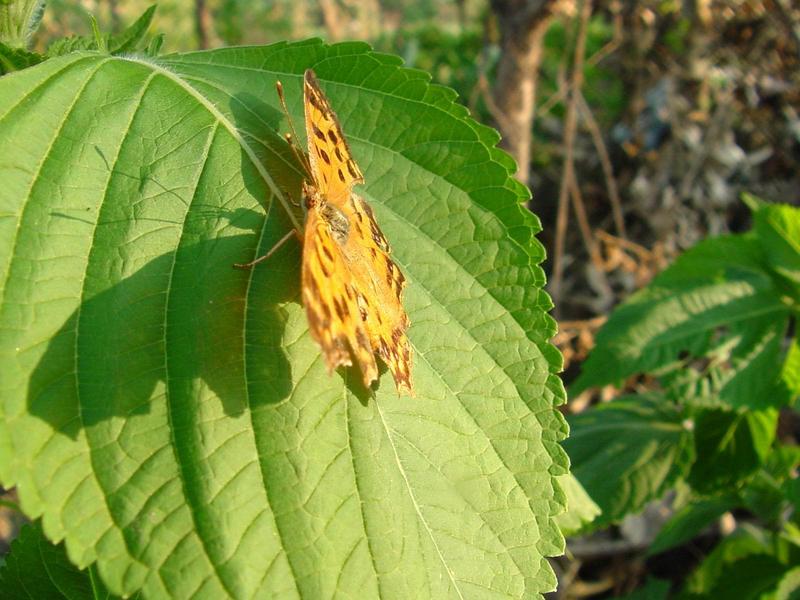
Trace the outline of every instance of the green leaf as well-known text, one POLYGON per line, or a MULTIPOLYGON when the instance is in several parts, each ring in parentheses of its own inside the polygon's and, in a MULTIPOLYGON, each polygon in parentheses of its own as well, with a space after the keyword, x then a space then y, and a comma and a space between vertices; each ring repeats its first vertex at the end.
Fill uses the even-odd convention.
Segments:
POLYGON ((126 54, 144 51, 148 44, 145 37, 152 21, 157 5, 151 5, 133 24, 123 31, 117 34, 109 34, 101 35, 97 27, 96 20, 90 14, 90 19, 92 23, 93 34, 89 36, 73 36, 57 40, 50 45, 47 50, 47 57, 55 57, 86 50, 95 50, 114 55, 126 54))
POLYGON ((578 534, 584 527, 590 524, 601 512, 600 508, 591 498, 577 479, 569 473, 558 477, 558 483, 565 493, 567 501, 567 511, 557 516, 556 521, 561 531, 565 536, 578 534))
POLYGON ((791 569, 784 574, 778 585, 774 595, 770 600, 796 600, 800 599, 800 565, 791 569))
POLYGON ((762 464, 768 453, 775 436, 778 414, 776 410, 754 411, 745 413, 722 410, 701 410, 695 419, 694 433, 696 460, 689 476, 689 482, 697 490, 704 493, 713 493, 739 484, 762 464))
POLYGON ((796 336, 791 340, 781 372, 781 382, 787 398, 787 404, 794 404, 800 394, 800 339, 796 336))
POLYGON ((741 493, 744 506, 759 518, 762 523, 768 523, 776 527, 785 521, 786 510, 791 501, 787 494, 787 483, 792 480, 800 463, 800 447, 796 446, 779 445, 770 451, 763 465, 746 484, 741 493))
MULTIPOLYGON (((783 204, 770 204, 762 202, 752 204, 755 229, 764 248, 766 257, 772 269, 793 283, 795 295, 794 301, 796 308, 800 308, 800 212, 798 208, 783 204)), ((751 201, 756 199, 750 196, 751 201)))
POLYGON ((723 540, 690 577, 685 590, 679 598, 735 598, 739 600, 760 599, 762 595, 775 589, 788 571, 791 564, 799 559, 798 548, 792 545, 786 538, 743 524, 732 534, 723 540))
POLYGON ((41 517, 49 540, 65 539, 70 558, 81 567, 94 561, 112 593, 182 597, 536 597, 556 584, 545 557, 563 552, 563 539, 554 520, 566 501, 554 478, 567 472, 567 457, 558 445, 568 427, 554 406, 564 401, 558 351, 547 342, 555 330, 544 291, 537 220, 523 208, 526 190, 511 177, 514 162, 494 146, 499 135, 471 120, 450 91, 430 84, 424 73, 400 68, 398 58, 373 53, 359 42, 330 46, 314 41, 220 50, 143 60, 94 54, 70 54, 0 80, 0 140, 15 140, 0 149, 0 257, 0 383, 0 480, 18 486, 24 512, 41 517), (398 398, 389 375, 383 374, 374 398, 362 393, 349 369, 328 375, 298 301, 300 249, 290 242, 264 264, 245 272, 231 266, 263 254, 292 227, 286 210, 299 195, 300 169, 282 136, 287 129, 275 91, 275 79, 283 81, 290 112, 300 123, 302 72, 312 66, 336 110, 367 183, 357 191, 370 202, 409 282, 406 292, 417 398, 398 398))
POLYGON ((764 469, 759 469, 747 482, 741 492, 743 506, 759 517, 760 522, 773 526, 778 526, 783 519, 788 503, 782 481, 778 481, 764 469))
POLYGON ((30 39, 33 34, 37 30, 42 18, 45 6, 44 0, 13 0, 0 3, 0 42, 10 47, 25 50, 29 45, 30 39))
POLYGON ((664 525, 648 549, 648 554, 653 555, 681 545, 690 540, 715 521, 724 513, 737 506, 737 498, 733 495, 723 495, 716 497, 701 499, 691 503, 677 511, 664 525))
POLYGON ((757 239, 750 235, 722 237, 705 241, 687 252, 657 277, 649 287, 637 293, 615 310, 596 338, 596 345, 571 390, 574 395, 589 387, 618 382, 633 374, 661 369, 673 372, 674 383, 684 395, 687 387, 704 402, 710 396, 734 407, 760 408, 784 405, 788 400, 786 394, 775 393, 780 389, 782 342, 788 321, 788 308, 764 264, 763 251, 757 239))
POLYGON ((572 472, 594 501, 600 506, 602 513, 592 524, 596 526, 621 520, 625 515, 639 512, 649 502, 660 497, 676 480, 687 472, 692 459, 691 434, 684 425, 681 413, 672 405, 661 398, 641 396, 624 398, 600 405, 568 418, 572 434, 564 443, 572 465, 572 472))
POLYGON ((614 600, 665 600, 669 597, 669 593, 671 585, 669 581, 659 579, 652 577, 648 577, 645 583, 645 585, 624 596, 618 597, 614 600))
POLYGON ((21 49, 8 46, 0 41, 0 75, 2 75, 32 66, 42 61, 45 58, 36 53, 21 49))
POLYGON ((0 586, 5 600, 20 600, 62 598, 73 600, 104 598, 112 598, 95 572, 88 570, 82 571, 78 569, 69 561, 63 544, 53 545, 44 536, 40 523, 36 522, 23 527, 18 537, 12 542, 10 552, 0 570, 0 586))
POLYGON ((788 479, 784 482, 783 489, 786 497, 789 502, 793 504, 796 518, 800 516, 800 478, 796 478, 792 479, 788 479))

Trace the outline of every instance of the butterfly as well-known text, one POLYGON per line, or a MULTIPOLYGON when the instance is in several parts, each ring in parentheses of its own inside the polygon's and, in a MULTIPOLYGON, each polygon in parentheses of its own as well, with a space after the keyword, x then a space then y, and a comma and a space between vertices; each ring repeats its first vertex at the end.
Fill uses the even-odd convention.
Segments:
MULTIPOLYGON (((311 335, 320 347, 329 372, 340 366, 358 365, 364 385, 369 388, 379 375, 376 356, 383 360, 393 377, 398 393, 414 396, 411 374, 411 349, 406 333, 410 323, 402 303, 406 279, 390 255, 391 249, 377 222, 370 206, 352 190, 354 185, 365 182, 362 173, 353 158, 337 117, 311 69, 307 69, 303 79, 305 121, 308 153, 293 146, 307 174, 302 189, 306 213, 302 242, 301 292, 311 335)), ((279 82, 278 92, 295 139, 297 139, 279 82)))

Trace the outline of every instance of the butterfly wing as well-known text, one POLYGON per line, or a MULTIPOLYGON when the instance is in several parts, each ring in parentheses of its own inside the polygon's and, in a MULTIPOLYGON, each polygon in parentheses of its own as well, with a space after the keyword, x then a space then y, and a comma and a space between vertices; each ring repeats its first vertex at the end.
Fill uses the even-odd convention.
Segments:
POLYGON ((369 337, 359 313, 357 301, 358 293, 340 245, 335 239, 328 221, 323 218, 316 207, 312 207, 308 213, 304 236, 302 274, 302 299, 305 307, 311 335, 320 346, 329 371, 341 366, 353 365, 352 354, 361 371, 364 385, 368 387, 377 379, 378 371, 369 337))
POLYGON ((388 242, 377 224, 371 207, 358 196, 353 193, 343 211, 350 221, 350 233, 343 248, 357 294, 356 298, 360 316, 368 334, 372 349, 383 359, 393 376, 398 392, 414 396, 411 379, 411 357, 410 344, 405 332, 411 323, 402 305, 402 297, 406 282, 404 275, 391 258, 391 250, 388 242))
POLYGON ((304 96, 305 118, 311 176, 318 191, 327 201, 337 205, 346 201, 354 184, 363 182, 363 175, 353 159, 336 116, 320 87, 312 70, 307 69, 304 76, 304 96))
POLYGON ((311 70, 307 70, 304 77, 305 118, 312 183, 306 187, 308 213, 304 241, 302 287, 312 337, 320 344, 329 370, 355 362, 361 370, 364 383, 368 387, 378 376, 375 353, 384 360, 393 376, 398 391, 413 395, 410 371, 411 352, 406 332, 410 323, 402 305, 402 294, 406 279, 390 257, 390 248, 368 205, 351 191, 354 185, 363 182, 363 175, 353 159, 337 118, 311 70))

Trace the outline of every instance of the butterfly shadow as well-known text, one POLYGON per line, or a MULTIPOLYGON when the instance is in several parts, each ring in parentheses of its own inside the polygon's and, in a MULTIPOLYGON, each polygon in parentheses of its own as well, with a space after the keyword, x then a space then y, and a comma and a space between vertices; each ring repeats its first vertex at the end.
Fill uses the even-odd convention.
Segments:
POLYGON ((133 274, 82 302, 49 342, 30 379, 27 396, 28 411, 73 439, 85 428, 116 417, 129 417, 148 413, 153 402, 164 400, 172 418, 196 411, 199 403, 218 398, 226 415, 237 416, 247 410, 278 403, 292 395, 291 367, 283 349, 287 304, 297 300, 298 249, 287 246, 269 268, 255 271, 234 269, 232 265, 254 251, 251 235, 235 235, 217 239, 208 239, 151 260, 133 274))

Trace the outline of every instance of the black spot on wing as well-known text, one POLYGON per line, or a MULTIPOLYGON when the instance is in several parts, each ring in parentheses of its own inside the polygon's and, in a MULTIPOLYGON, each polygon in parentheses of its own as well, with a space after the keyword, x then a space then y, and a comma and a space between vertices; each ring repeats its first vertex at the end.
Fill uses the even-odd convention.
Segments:
POLYGON ((392 341, 396 347, 399 343, 403 335, 403 331, 400 327, 396 328, 392 331, 392 341))
POLYGON ((334 259, 333 255, 327 245, 321 244, 320 245, 322 253, 323 254, 324 254, 331 263, 334 259))
POLYGON ((323 302, 321 303, 322 311, 324 314, 324 325, 327 329, 329 327, 332 316, 331 310, 328 304, 323 302))
POLYGON ((316 124, 312 124, 313 131, 315 136, 323 142, 327 141, 322 131, 318 128, 316 124))
POLYGON ((314 90, 307 87, 306 90, 308 99, 311 104, 319 111, 324 112, 323 107, 319 98, 317 94, 314 90))
POLYGON ((387 258, 386 265, 386 276, 387 284, 391 288, 394 281, 394 272, 395 266, 393 262, 387 258))
POLYGON ((323 261, 319 261, 321 271, 326 278, 329 278, 331 274, 330 267, 323 261))
POLYGON ((325 150, 321 148, 318 147, 317 149, 321 157, 326 164, 330 166, 331 165, 331 161, 329 156, 325 150))
POLYGON ((333 299, 334 308, 338 317, 342 321, 346 321, 348 317, 349 313, 345 300, 339 296, 335 296, 333 299))

